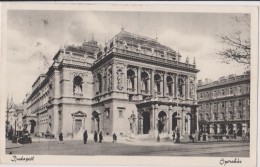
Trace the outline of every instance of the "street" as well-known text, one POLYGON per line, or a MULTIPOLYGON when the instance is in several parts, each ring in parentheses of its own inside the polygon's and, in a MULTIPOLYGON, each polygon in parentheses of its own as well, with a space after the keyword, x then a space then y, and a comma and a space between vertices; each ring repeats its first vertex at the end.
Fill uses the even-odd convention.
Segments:
POLYGON ((22 154, 45 155, 131 155, 136 156, 140 155, 151 156, 178 156, 213 157, 249 157, 249 143, 245 142, 222 142, 186 143, 167 143, 169 144, 161 143, 156 143, 148 145, 138 145, 123 143, 114 143, 106 141, 102 143, 96 143, 91 140, 86 145, 80 140, 70 140, 64 141, 64 144, 60 144, 55 140, 48 141, 40 141, 42 142, 35 141, 31 144, 25 144, 21 147, 18 148, 6 149, 6 154, 22 154))

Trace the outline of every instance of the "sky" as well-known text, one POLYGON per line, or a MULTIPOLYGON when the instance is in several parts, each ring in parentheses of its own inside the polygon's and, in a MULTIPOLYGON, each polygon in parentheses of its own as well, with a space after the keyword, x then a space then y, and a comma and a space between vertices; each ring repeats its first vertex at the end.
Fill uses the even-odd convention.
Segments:
POLYGON ((164 45, 168 46, 177 51, 182 55, 181 61, 185 61, 188 56, 191 63, 195 56, 197 67, 200 71, 197 76, 197 80, 208 78, 215 80, 222 76, 233 74, 241 74, 246 70, 244 66, 235 63, 231 64, 224 64, 216 53, 219 50, 224 47, 217 41, 217 35, 233 33, 238 30, 243 32, 247 38, 250 33, 243 24, 234 21, 234 17, 243 17, 243 14, 199 13, 149 12, 130 12, 70 11, 63 11, 9 10, 7 17, 7 54, 6 58, 7 66, 7 92, 9 96, 13 96, 14 102, 21 103, 25 97, 26 93, 30 93, 32 85, 39 75, 46 72, 54 56, 61 46, 70 44, 81 45, 85 39, 90 40, 92 36, 102 45, 107 41, 113 38, 113 36, 120 32, 123 25, 126 31, 153 38, 158 37, 158 42, 164 45))

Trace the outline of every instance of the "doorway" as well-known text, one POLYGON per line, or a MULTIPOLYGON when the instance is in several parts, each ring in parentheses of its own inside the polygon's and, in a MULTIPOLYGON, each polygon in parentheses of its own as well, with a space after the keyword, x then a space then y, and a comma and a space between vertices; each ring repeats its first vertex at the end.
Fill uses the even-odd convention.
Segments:
POLYGON ((145 112, 142 114, 143 118, 143 134, 149 134, 150 128, 150 113, 149 112, 145 112))

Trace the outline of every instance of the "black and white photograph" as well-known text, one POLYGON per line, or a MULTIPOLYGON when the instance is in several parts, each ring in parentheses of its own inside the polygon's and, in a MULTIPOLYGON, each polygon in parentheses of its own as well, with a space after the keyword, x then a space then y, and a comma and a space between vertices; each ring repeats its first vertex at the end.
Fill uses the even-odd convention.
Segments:
MULTIPOLYGON (((103 156, 116 159, 122 157, 136 161, 143 157, 147 160, 139 164, 153 165, 152 161, 158 158, 167 158, 170 165, 174 162, 179 165, 193 166, 198 165, 207 166, 205 162, 200 162, 201 158, 215 159, 212 166, 256 165, 257 118, 258 50, 258 28, 257 7, 233 7, 216 7, 216 9, 204 8, 184 8, 182 12, 179 7, 175 6, 134 5, 130 10, 128 5, 117 6, 96 4, 92 6, 82 4, 77 7, 68 4, 63 9, 61 3, 52 7, 41 5, 29 8, 23 5, 18 8, 5 6, 5 24, 2 28, 3 39, 2 48, 5 52, 1 58, 4 80, 1 104, 2 136, 4 155, 7 163, 37 163, 37 157, 72 156, 76 158, 96 158, 101 162, 103 156), (195 159, 193 164, 190 158, 195 159)), ((67 164, 61 160, 58 164, 67 164)), ((131 163, 139 166, 138 162, 131 163)), ((155 164, 161 164, 158 160, 155 164)))

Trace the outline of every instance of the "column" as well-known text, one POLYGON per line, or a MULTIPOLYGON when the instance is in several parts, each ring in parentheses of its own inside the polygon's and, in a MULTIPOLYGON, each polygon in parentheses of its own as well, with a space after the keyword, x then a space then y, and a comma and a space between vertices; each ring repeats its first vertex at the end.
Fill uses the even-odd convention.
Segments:
POLYGON ((195 101, 197 101, 197 85, 196 87, 197 80, 195 76, 194 79, 194 93, 193 91, 195 101))
POLYGON ((138 74, 135 74, 134 79, 134 92, 137 93, 137 76, 136 75, 138 74))
POLYGON ((169 106, 169 110, 168 114, 169 114, 168 116, 169 120, 168 118, 169 123, 168 121, 169 126, 168 124, 168 130, 170 133, 171 135, 172 133, 172 105, 169 106))
POLYGON ((233 127, 233 131, 237 132, 237 126, 234 122, 233 127))
POLYGON ((164 72, 163 79, 163 85, 162 83, 163 87, 163 96, 165 97, 166 96, 167 88, 167 79, 166 72, 164 72))
POLYGON ((214 129, 213 131, 213 126, 214 125, 210 124, 210 134, 213 134, 214 129))
POLYGON ((117 85, 116 78, 117 74, 116 73, 116 66, 115 62, 113 62, 112 67, 112 90, 116 90, 116 83, 117 85))
POLYGON ((123 84, 122 82, 123 86, 123 90, 127 91, 127 65, 124 65, 123 72, 123 77, 122 75, 123 79, 123 84))
POLYGON ((226 134, 230 133, 229 132, 229 128, 228 124, 225 125, 226 127, 225 126, 226 130, 226 134))
POLYGON ((175 86, 174 91, 175 89, 174 96, 176 98, 178 98, 178 74, 176 74, 175 77, 175 86))
POLYGON ((151 71, 149 74, 149 79, 147 87, 148 88, 147 91, 148 89, 148 94, 151 94, 151 90, 150 92, 151 88, 151 79, 152 81, 151 76, 151 71))
POLYGON ((155 137, 157 137, 158 133, 158 129, 157 125, 158 121, 157 122, 158 118, 158 104, 155 104, 154 113, 154 121, 153 121, 155 133, 155 137))
POLYGON ((244 129, 244 133, 247 133, 248 128, 247 123, 243 123, 242 126, 242 133, 244 129))
POLYGON ((151 82, 150 81, 151 85, 151 90, 150 94, 153 95, 154 95, 154 72, 155 74, 154 69, 152 69, 151 72, 150 80, 151 82))
POLYGON ((189 89, 189 76, 187 76, 186 81, 187 82, 186 85, 187 85, 186 92, 187 90, 186 95, 186 99, 190 99, 190 97, 189 92, 190 94, 189 89))
POLYGON ((217 124, 217 132, 219 135, 220 131, 220 124, 217 124))
POLYGON ((137 81, 138 79, 137 86, 137 93, 140 94, 141 92, 141 68, 140 66, 137 70, 137 74, 138 72, 137 77, 137 81))
POLYGON ((154 132, 154 127, 155 129, 154 124, 155 113, 154 109, 155 111, 155 107, 152 103, 151 119, 150 120, 150 132, 154 133, 152 132, 154 132))

